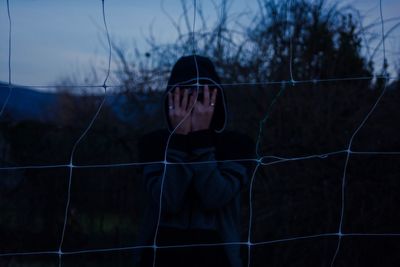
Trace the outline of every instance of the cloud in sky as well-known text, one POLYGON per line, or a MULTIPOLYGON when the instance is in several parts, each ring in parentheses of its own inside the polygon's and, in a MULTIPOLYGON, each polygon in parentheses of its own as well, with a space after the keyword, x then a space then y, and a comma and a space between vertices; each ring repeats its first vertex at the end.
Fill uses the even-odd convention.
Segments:
MULTIPOLYGON (((107 49, 101 40, 103 27, 101 1, 81 1, 75 0, 65 1, 43 0, 32 0, 28 1, 10 1, 13 31, 12 32, 12 82, 18 84, 28 84, 41 85, 52 84, 62 76, 77 70, 82 71, 88 70, 91 64, 100 67, 107 55, 107 49)), ((106 2, 106 13, 109 30, 114 40, 124 40, 129 42, 134 39, 139 47, 146 50, 145 38, 151 24, 158 40, 162 42, 173 41, 176 37, 176 32, 161 8, 161 1, 140 1, 115 0, 106 2)), ((8 81, 8 23, 5 0, 0 6, 0 80, 8 81)), ((379 0, 354 0, 341 3, 348 3, 352 4, 367 16, 366 22, 375 20, 379 18, 379 0)), ((400 9, 400 3, 396 0, 383 0, 384 18, 395 17, 400 9)), ((181 13, 180 0, 169 0, 164 2, 164 7, 172 17, 178 18, 181 13)), ((256 7, 256 0, 251 1, 233 1, 232 11, 244 9, 246 4, 250 7, 256 7)), ((202 1, 205 10, 210 21, 216 21, 217 14, 212 5, 202 1)), ((398 38, 392 38, 387 44, 388 51, 399 49, 398 38)), ((400 30, 392 36, 400 36, 400 30)), ((384 26, 389 29, 390 23, 384 26)), ((377 60, 381 60, 378 55, 377 60)))

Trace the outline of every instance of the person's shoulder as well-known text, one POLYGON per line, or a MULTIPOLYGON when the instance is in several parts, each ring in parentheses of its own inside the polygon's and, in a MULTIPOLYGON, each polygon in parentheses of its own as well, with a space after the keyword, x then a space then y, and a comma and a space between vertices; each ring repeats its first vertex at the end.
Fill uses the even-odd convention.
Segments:
POLYGON ((159 129, 144 133, 143 135, 139 137, 138 142, 138 143, 153 144, 159 145, 164 143, 167 141, 168 137, 170 134, 168 130, 166 129, 159 129))
POLYGON ((238 131, 228 130, 219 134, 218 143, 220 147, 226 154, 238 156, 241 158, 251 158, 255 156, 255 143, 253 139, 249 135, 238 131))
POLYGON ((245 145, 254 144, 254 140, 248 135, 242 132, 230 130, 229 130, 222 132, 220 135, 220 140, 223 140, 223 142, 236 142, 234 143, 245 145))

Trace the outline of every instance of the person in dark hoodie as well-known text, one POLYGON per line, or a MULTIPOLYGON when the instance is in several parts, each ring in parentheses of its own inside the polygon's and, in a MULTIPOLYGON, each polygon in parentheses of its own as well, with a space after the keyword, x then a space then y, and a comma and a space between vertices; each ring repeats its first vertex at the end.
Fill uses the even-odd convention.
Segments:
POLYGON ((223 89, 213 64, 208 58, 196 55, 181 57, 173 67, 163 99, 164 111, 168 129, 158 130, 143 136, 138 143, 140 162, 166 161, 171 164, 156 163, 143 165, 141 169, 144 189, 148 196, 149 205, 143 223, 139 244, 152 246, 155 239, 156 246, 178 246, 169 248, 147 249, 142 251, 139 266, 153 266, 153 260, 155 255, 155 266, 243 266, 240 254, 240 245, 229 244, 213 246, 203 245, 210 244, 240 242, 240 202, 240 194, 243 188, 247 186, 252 173, 254 164, 250 161, 224 161, 255 158, 255 146, 253 141, 246 135, 231 131, 225 131, 227 116, 227 108, 223 89), (197 246, 185 246, 189 244, 204 244, 197 246))

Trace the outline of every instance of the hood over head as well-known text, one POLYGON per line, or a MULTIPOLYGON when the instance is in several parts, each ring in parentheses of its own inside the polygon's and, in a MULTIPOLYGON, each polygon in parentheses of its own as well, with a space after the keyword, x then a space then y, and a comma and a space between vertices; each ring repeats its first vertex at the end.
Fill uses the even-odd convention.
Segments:
POLYGON ((181 87, 195 85, 198 81, 200 85, 209 85, 209 89, 216 88, 218 89, 213 117, 209 128, 217 132, 222 132, 224 129, 226 124, 227 112, 226 102, 223 88, 220 84, 220 79, 211 60, 206 57, 195 55, 181 57, 175 64, 172 69, 166 90, 165 91, 163 96, 164 102, 164 115, 165 115, 169 131, 172 132, 174 128, 172 127, 169 119, 168 100, 167 93, 174 90, 177 87, 181 87))

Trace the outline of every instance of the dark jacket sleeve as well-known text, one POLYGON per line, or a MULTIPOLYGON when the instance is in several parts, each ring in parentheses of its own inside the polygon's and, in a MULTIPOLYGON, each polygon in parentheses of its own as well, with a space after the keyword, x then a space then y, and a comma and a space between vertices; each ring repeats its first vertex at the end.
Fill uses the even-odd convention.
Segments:
MULTIPOLYGON (((192 179, 192 172, 188 166, 184 164, 188 159, 187 147, 186 142, 187 136, 174 133, 171 137, 167 153, 167 161, 172 164, 157 163, 145 164, 142 168, 142 175, 144 186, 146 191, 151 197, 157 207, 159 206, 161 189, 162 191, 162 211, 168 213, 176 213, 181 209, 187 194, 188 188, 192 179)), ((168 136, 162 135, 161 136, 153 135, 142 139, 139 144, 139 153, 140 161, 144 162, 163 161, 165 156, 165 149, 168 136)))
MULTIPOLYGON (((247 184, 249 179, 249 171, 246 165, 240 162, 226 161, 216 162, 215 152, 216 152, 215 144, 210 130, 205 130, 190 133, 190 145, 192 150, 191 159, 193 161, 200 162, 197 164, 191 164, 190 166, 193 171, 193 183, 202 205, 206 209, 221 209, 237 196, 243 186, 247 184)), ((228 146, 225 149, 225 153, 230 155, 231 159, 239 159, 247 156, 251 156, 249 152, 253 149, 252 144, 248 139, 245 140, 233 137, 226 141, 228 146)), ((218 145, 224 149, 222 144, 218 145)))

